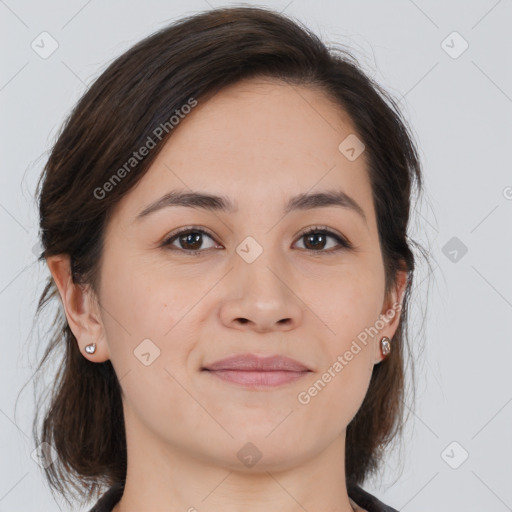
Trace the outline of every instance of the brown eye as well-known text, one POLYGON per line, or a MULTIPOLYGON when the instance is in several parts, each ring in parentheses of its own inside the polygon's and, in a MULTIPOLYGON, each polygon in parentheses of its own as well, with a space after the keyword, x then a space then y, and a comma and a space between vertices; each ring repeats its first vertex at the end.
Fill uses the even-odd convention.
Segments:
MULTIPOLYGON (((212 236, 202 229, 188 227, 170 235, 162 244, 163 247, 190 255, 199 255, 209 249, 217 247, 212 236), (213 242, 213 246, 204 248, 204 235, 213 242)), ((303 233, 298 240, 304 239, 304 249, 311 253, 328 254, 337 252, 341 250, 349 250, 353 247, 350 242, 343 237, 325 228, 319 227, 314 227, 303 233), (329 240, 334 240, 334 248, 332 244, 329 240), (331 247, 328 247, 330 242, 331 247)))
POLYGON ((183 251, 192 254, 196 254, 204 251, 203 242, 203 236, 207 236, 210 240, 214 240, 210 235, 203 230, 187 228, 177 233, 172 235, 164 241, 162 245, 169 248, 183 251), (179 244, 178 246, 174 245, 175 240, 179 244))
POLYGON ((307 231, 300 236, 300 239, 305 239, 304 245, 306 250, 313 252, 325 252, 329 253, 336 252, 343 249, 351 249, 351 244, 346 239, 329 230, 322 228, 316 227, 307 231), (325 249, 328 244, 328 239, 332 239, 336 242, 334 247, 326 250, 325 249))

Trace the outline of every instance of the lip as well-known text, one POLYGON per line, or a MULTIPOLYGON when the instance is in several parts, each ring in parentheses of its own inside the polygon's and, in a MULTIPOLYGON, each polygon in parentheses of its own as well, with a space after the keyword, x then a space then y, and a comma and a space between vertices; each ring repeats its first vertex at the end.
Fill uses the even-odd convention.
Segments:
POLYGON ((202 370, 226 382, 249 388, 262 390, 279 386, 293 382, 301 378, 312 371, 303 364, 293 359, 283 356, 279 356, 260 357, 253 354, 243 354, 233 356, 217 361, 202 368, 202 370))
POLYGON ((213 371, 205 370, 205 372, 226 382, 249 388, 260 390, 281 386, 295 381, 310 373, 307 371, 298 372, 294 371, 253 371, 221 370, 213 371))
POLYGON ((288 357, 278 355, 265 357, 258 356, 254 354, 238 354, 214 362, 206 365, 201 370, 218 371, 220 370, 264 372, 279 371, 300 372, 311 371, 308 367, 298 361, 288 357))

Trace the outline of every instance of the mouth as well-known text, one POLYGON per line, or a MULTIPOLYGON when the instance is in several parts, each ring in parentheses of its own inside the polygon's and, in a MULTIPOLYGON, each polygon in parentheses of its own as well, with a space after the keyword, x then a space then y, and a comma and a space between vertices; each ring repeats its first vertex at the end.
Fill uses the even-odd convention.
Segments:
POLYGON ((217 371, 204 370, 223 381, 248 388, 263 389, 276 387, 291 383, 305 376, 309 371, 300 372, 286 371, 249 371, 227 370, 215 370, 217 371))
POLYGON ((204 366, 200 369, 225 382, 241 386, 247 388, 252 388, 260 390, 282 386, 296 381, 313 371, 303 364, 293 359, 282 356, 259 357, 253 354, 243 354, 229 357, 204 366))

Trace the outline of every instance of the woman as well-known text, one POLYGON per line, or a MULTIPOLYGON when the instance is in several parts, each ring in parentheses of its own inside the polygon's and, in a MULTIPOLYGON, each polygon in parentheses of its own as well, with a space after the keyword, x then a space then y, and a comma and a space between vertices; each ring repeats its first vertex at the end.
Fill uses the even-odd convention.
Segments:
POLYGON ((350 53, 327 49, 314 34, 290 19, 266 9, 241 7, 216 9, 183 19, 138 43, 110 65, 83 96, 65 124, 46 165, 38 187, 43 254, 51 273, 38 310, 55 299, 63 305, 41 365, 58 346, 66 347, 62 369, 37 439, 53 447, 58 458, 45 469, 50 485, 66 497, 70 483, 84 500, 97 499, 101 488, 109 487, 92 510, 117 512, 179 510, 394 511, 360 486, 382 464, 384 449, 402 431, 407 307, 415 263, 407 233, 412 187, 422 183, 417 150, 394 101, 358 68, 350 53))

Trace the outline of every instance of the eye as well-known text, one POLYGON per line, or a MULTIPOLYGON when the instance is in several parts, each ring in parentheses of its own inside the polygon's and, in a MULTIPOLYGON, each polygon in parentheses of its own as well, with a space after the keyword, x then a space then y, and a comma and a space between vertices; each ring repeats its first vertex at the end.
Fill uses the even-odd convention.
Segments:
POLYGON ((334 232, 324 227, 316 226, 302 233, 298 240, 305 239, 308 247, 304 248, 311 252, 330 253, 337 252, 344 249, 346 250, 354 248, 348 240, 334 232), (333 239, 336 243, 334 249, 324 250, 328 238, 333 239))
MULTIPOLYGON (((299 238, 300 240, 305 238, 306 242, 305 250, 310 252, 327 253, 333 253, 342 250, 353 250, 352 244, 342 236, 324 227, 316 226, 302 233, 299 238), (335 247, 325 251, 326 242, 330 238, 335 241, 335 247)), ((202 237, 205 235, 213 241, 213 236, 208 233, 203 229, 192 227, 186 227, 170 235, 161 245, 172 250, 180 251, 189 255, 199 255, 206 250, 199 250, 203 244, 202 237), (179 246, 174 245, 176 241, 179 246)), ((213 247, 219 247, 214 244, 213 247)))
POLYGON ((161 245, 172 250, 176 250, 185 252, 191 255, 195 255, 205 251, 198 251, 202 244, 201 236, 205 235, 212 240, 214 239, 207 232, 202 229, 188 227, 182 229, 176 233, 170 235, 161 245), (175 240, 181 247, 173 246, 175 240))

